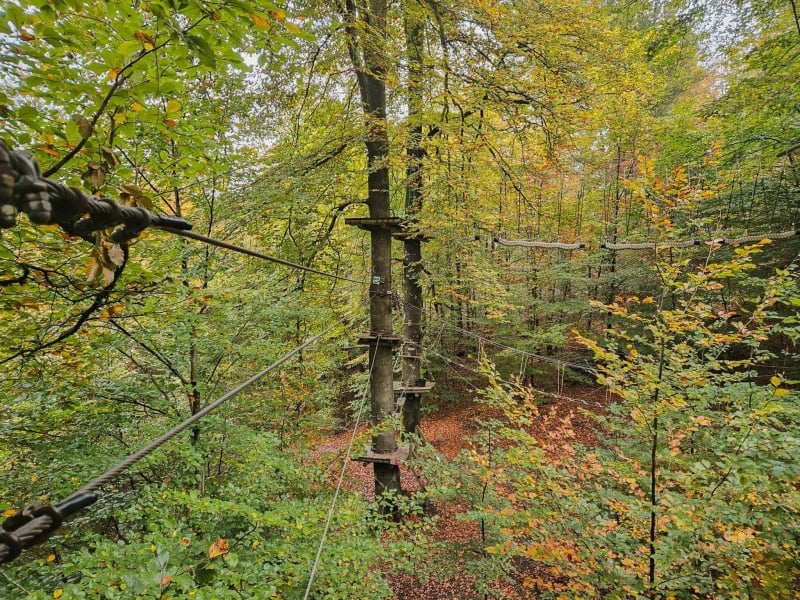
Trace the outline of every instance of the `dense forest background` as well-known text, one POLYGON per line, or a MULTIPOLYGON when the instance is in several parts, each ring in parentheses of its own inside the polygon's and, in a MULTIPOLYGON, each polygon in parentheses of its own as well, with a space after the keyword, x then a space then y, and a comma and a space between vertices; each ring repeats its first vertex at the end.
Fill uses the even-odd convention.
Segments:
POLYGON ((443 0, 199 1, 10 0, 0 11, 0 135, 11 148, 33 151, 46 177, 122 202, 191 221, 195 231, 336 276, 276 265, 152 229, 121 245, 105 230, 89 241, 21 217, 0 234, 0 509, 7 517, 29 503, 54 503, 303 342, 334 324, 331 334, 103 488, 100 500, 45 542, 0 568, 0 597, 13 598, 391 598, 396 574, 411 573, 421 582, 469 573, 475 598, 790 598, 800 590, 800 417, 797 413, 800 183, 800 22, 794 0, 686 1, 443 0), (422 418, 468 400, 490 411, 457 457, 447 460, 422 441, 412 465, 425 491, 392 500, 402 514, 388 519, 365 495, 343 491, 323 536, 336 480, 315 451, 332 435, 365 418, 368 353, 355 339, 369 328, 370 233, 344 224, 345 218, 367 216, 368 178, 380 168, 388 172, 390 209, 422 239, 420 256, 409 262, 402 242, 393 243, 393 313, 397 332, 412 311, 423 314, 422 372, 438 385, 423 399, 422 418), (578 439, 569 420, 547 420, 545 405, 568 401, 570 384, 603 389, 603 410, 592 410, 596 440, 578 439), (481 536, 464 544, 444 543, 433 535, 441 505, 462 506, 461 520, 479 524, 481 536), (385 113, 365 113, 364 78, 378 80, 385 90, 385 113), (420 285, 422 306, 413 305, 401 292, 404 271, 420 285), (544 421, 555 441, 544 445, 530 431, 544 421), (379 165, 373 160, 377 133, 387 140, 379 165))

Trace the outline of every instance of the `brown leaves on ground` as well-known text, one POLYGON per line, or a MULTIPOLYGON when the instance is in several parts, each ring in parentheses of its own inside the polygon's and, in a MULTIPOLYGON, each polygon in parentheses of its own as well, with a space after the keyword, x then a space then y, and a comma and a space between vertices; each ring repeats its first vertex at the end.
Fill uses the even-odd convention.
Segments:
MULTIPOLYGON (((598 442, 595 433, 596 425, 586 412, 601 412, 609 402, 604 389, 593 386, 568 386, 561 390, 560 398, 549 399, 545 397, 529 430, 550 458, 556 462, 570 453, 574 444, 593 446, 598 442)), ((421 428, 425 442, 433 446, 446 459, 452 459, 462 450, 469 447, 469 440, 478 430, 478 420, 501 416, 498 411, 469 399, 455 404, 448 404, 423 418, 421 428)), ((445 581, 430 579, 426 583, 411 575, 388 574, 397 598, 408 600, 458 600, 474 597, 473 580, 457 568, 456 573, 445 581)), ((467 509, 455 504, 438 504, 436 508, 437 528, 433 535, 435 541, 467 546, 480 541, 480 527, 478 523, 458 517, 467 509)), ((324 464, 333 481, 337 480, 342 466, 342 459, 352 436, 352 431, 346 431, 329 437, 312 456, 324 464)), ((345 488, 370 500, 374 498, 373 465, 350 460, 346 467, 345 488)), ((514 566, 524 579, 535 578, 539 580, 548 578, 547 568, 534 561, 514 566)), ((414 492, 420 489, 420 483, 414 472, 405 465, 400 466, 402 490, 414 492)), ((354 455, 368 442, 368 425, 361 425, 357 433, 354 455)), ((504 585, 504 591, 509 597, 532 598, 529 592, 522 596, 525 585, 516 590, 504 585)), ((465 390, 464 399, 473 396, 465 390)))

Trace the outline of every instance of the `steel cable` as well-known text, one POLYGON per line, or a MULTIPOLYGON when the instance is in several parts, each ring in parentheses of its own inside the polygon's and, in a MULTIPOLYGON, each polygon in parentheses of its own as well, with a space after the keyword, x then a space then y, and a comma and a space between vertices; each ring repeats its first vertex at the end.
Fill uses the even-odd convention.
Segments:
MULTIPOLYGON (((359 409, 347 449, 344 455, 344 459, 331 505, 329 509, 323 531, 312 568, 309 577, 303 600, 308 600, 319 565, 323 548, 329 531, 338 498, 343 482, 350 455, 357 433, 364 407, 366 403, 366 396, 369 391, 370 383, 376 361, 373 355, 368 374, 367 381, 362 395, 359 409)), ((380 342, 380 335, 378 335, 375 347, 375 354, 377 354, 378 346, 380 342)))
POLYGON ((334 279, 354 283, 363 284, 364 281, 350 278, 322 271, 269 255, 210 237, 190 231, 168 227, 158 227, 158 229, 183 237, 203 242, 207 244, 215 246, 258 258, 282 265, 334 279))
POLYGON ((95 492, 100 486, 113 480, 130 467, 197 422, 231 398, 250 386, 309 346, 313 344, 350 317, 346 316, 323 331, 287 353, 267 367, 215 401, 196 413, 85 485, 56 506, 46 506, 33 509, 27 508, 5 522, 0 530, 0 563, 10 561, 18 555, 20 550, 43 540, 50 532, 59 527, 63 518, 94 502, 96 498, 95 492))

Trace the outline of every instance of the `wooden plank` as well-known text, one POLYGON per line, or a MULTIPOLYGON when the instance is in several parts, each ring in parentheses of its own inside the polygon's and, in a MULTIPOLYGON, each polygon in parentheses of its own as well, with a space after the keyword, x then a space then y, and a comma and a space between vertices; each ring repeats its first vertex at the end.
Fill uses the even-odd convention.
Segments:
POLYGON ((436 383, 428 381, 422 386, 414 385, 405 385, 403 382, 395 381, 393 383, 393 388, 395 393, 400 393, 417 394, 430 392, 436 383))
POLYGON ((403 336, 391 335, 379 335, 371 334, 363 334, 359 336, 357 343, 360 345, 397 345, 403 342, 404 340, 403 336))
POLYGON ((410 446, 407 444, 400 444, 394 452, 390 453, 377 453, 370 447, 365 447, 363 454, 354 459, 359 462, 370 463, 379 463, 395 465, 401 464, 407 460, 410 454, 410 446))
POLYGON ((345 218, 345 224, 363 229, 369 231, 379 229, 384 229, 393 232, 399 232, 403 230, 403 219, 399 217, 388 217, 384 218, 345 218))

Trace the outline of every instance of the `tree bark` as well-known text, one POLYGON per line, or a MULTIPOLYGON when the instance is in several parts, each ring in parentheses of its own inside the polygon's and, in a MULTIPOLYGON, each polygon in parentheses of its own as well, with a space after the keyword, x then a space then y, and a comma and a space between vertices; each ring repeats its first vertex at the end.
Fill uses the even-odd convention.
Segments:
MULTIPOLYGON (((346 0, 344 16, 348 34, 348 49, 355 71, 366 120, 366 140, 368 175, 368 205, 370 219, 390 218, 389 174, 388 167, 389 140, 386 125, 386 24, 387 0, 368 0, 360 4, 353 0, 346 0)), ((387 229, 375 228, 371 232, 372 283, 370 287, 370 333, 378 339, 371 348, 373 362, 370 382, 372 423, 375 430, 372 440, 372 449, 381 455, 397 450, 397 433, 390 419, 394 406, 392 346, 382 340, 382 336, 390 336, 392 332, 391 232, 387 229)), ((376 498, 392 490, 400 490, 399 468, 393 464, 374 463, 375 487, 376 498)))
MULTIPOLYGON (((408 63, 408 84, 407 91, 409 134, 407 149, 406 196, 405 202, 406 216, 412 228, 416 225, 422 206, 422 163, 424 151, 421 145, 422 137, 422 125, 420 121, 423 104, 423 71, 422 67, 423 25, 413 7, 405 6, 405 28, 408 63)), ((421 377, 422 309, 423 298, 419 278, 422 268, 421 240, 415 237, 404 240, 404 279, 403 286, 405 305, 404 333, 405 341, 402 378, 404 385, 414 385, 421 377)), ((416 433, 420 422, 420 394, 408 394, 403 405, 403 434, 412 435, 416 433)))

